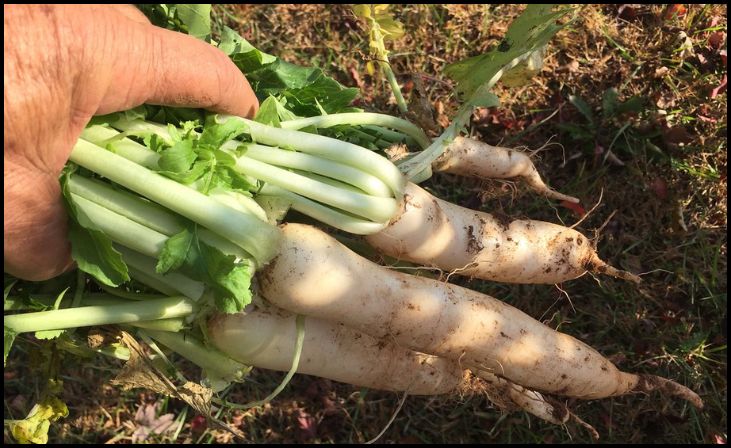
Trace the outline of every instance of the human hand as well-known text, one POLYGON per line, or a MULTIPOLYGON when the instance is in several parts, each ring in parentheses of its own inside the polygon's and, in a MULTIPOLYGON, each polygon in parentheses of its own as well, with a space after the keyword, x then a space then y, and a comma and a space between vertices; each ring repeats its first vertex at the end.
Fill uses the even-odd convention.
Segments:
POLYGON ((58 178, 80 133, 92 116, 129 109, 144 103, 161 105, 199 107, 240 116, 252 116, 258 108, 258 102, 246 79, 225 54, 208 44, 190 36, 155 27, 134 7, 126 5, 4 5, 4 258, 4 271, 23 279, 41 281, 57 275, 71 268, 70 245, 67 239, 67 215, 63 206, 58 178))

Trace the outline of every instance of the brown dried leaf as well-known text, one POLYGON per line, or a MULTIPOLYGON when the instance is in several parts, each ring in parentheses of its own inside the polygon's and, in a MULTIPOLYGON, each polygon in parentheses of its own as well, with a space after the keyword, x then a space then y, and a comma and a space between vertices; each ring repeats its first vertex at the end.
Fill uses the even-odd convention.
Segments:
POLYGON ((121 331, 120 334, 121 343, 130 349, 130 358, 115 379, 112 380, 112 384, 121 386, 125 390, 136 388, 144 388, 152 391, 170 396, 176 396, 176 387, 169 379, 154 366, 149 358, 134 338, 126 332, 121 331))
POLYGON ((238 437, 244 438, 243 433, 231 427, 211 416, 211 400, 213 393, 211 389, 204 387, 197 383, 189 382, 180 387, 176 387, 152 362, 133 337, 122 330, 120 337, 122 343, 130 349, 130 358, 116 378, 112 380, 113 384, 120 385, 126 390, 134 388, 143 388, 181 400, 193 408, 196 412, 205 416, 209 422, 220 428, 231 432, 238 437))

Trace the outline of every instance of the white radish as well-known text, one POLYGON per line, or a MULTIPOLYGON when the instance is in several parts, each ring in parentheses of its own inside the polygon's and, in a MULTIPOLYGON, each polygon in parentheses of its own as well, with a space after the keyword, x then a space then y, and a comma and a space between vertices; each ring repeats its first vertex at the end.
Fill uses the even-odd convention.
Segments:
POLYGON ((486 370, 530 389, 585 399, 592 399, 655 390, 683 397, 698 407, 703 406, 700 398, 687 388, 671 381, 651 375, 636 375, 619 371, 610 361, 586 344, 570 336, 553 330, 517 309, 486 295, 462 287, 388 270, 359 256, 326 234, 310 226, 289 224, 281 227, 284 235, 278 255, 258 274, 262 295, 273 304, 293 312, 341 323, 378 338, 390 338, 399 344, 414 350, 457 360, 464 366, 486 370))
POLYGON ((576 203, 580 202, 577 198, 560 193, 547 186, 543 181, 534 165, 527 154, 513 149, 498 147, 473 139, 461 137, 456 137, 445 149, 444 153, 431 165, 434 170, 483 179, 488 178, 506 179, 516 177, 521 177, 534 190, 550 198, 576 203))
POLYGON ((575 230, 555 224, 536 220, 515 220, 465 208, 436 198, 417 185, 408 183, 400 214, 383 230, 366 238, 369 244, 386 255, 424 265, 437 267, 445 271, 454 271, 461 275, 508 283, 536 283, 553 284, 577 278, 589 272, 605 274, 639 283, 639 276, 613 268, 600 259, 591 244, 590 240, 575 230))
MULTIPOLYGON (((379 340, 345 326, 334 324, 309 316, 305 321, 305 338, 299 365, 298 372, 332 379, 340 382, 377 389, 407 392, 414 395, 430 395, 443 394, 456 390, 462 382, 462 371, 457 364, 449 360, 412 351, 384 340, 379 340)), ((219 314, 208 320, 208 334, 213 345, 236 361, 256 367, 282 371, 290 370, 294 352, 296 336, 295 314, 272 308, 259 310, 250 313, 219 314)))
MULTIPOLYGON (((380 340, 342 325, 309 317, 305 321, 305 339, 298 372, 374 389, 405 391, 413 395, 434 395, 468 391, 467 375, 460 367, 458 362, 409 350, 387 339, 380 340)), ((269 307, 248 313, 214 315, 207 323, 209 339, 214 346, 233 359, 247 365, 279 371, 289 371, 294 354, 295 328, 295 315, 280 309, 269 307)), ((563 424, 570 414, 562 405, 552 403, 541 395, 486 372, 480 372, 479 376, 485 380, 488 398, 506 412, 521 409, 552 423, 563 424)))

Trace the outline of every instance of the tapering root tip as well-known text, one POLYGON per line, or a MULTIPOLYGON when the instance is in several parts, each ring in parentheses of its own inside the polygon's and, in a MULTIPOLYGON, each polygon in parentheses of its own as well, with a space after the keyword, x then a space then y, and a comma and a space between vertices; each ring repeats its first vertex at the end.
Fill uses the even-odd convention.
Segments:
POLYGON ((571 414, 571 419, 589 431, 591 435, 594 440, 599 440, 600 438, 598 431, 592 426, 584 421, 576 415, 572 413, 571 414))
POLYGON ((580 201, 578 198, 561 193, 551 188, 542 180, 535 167, 531 163, 530 169, 525 172, 522 176, 525 181, 533 190, 546 196, 549 198, 553 199, 566 201, 572 203, 579 203, 580 201))
POLYGON ((578 204, 580 201, 578 198, 567 195, 564 194, 551 189, 544 190, 544 194, 550 198, 559 200, 563 200, 572 203, 578 204))
POLYGON ((590 272, 608 275, 617 278, 629 281, 637 284, 641 283, 641 278, 635 274, 615 268, 600 259, 597 254, 595 254, 589 264, 588 262, 587 268, 590 272))
POLYGON ((649 392, 655 390, 660 391, 661 393, 682 398, 690 403, 699 410, 703 409, 704 405, 702 399, 694 392, 688 388, 673 381, 660 377, 652 375, 639 375, 639 380, 636 386, 634 387, 633 392, 649 392))

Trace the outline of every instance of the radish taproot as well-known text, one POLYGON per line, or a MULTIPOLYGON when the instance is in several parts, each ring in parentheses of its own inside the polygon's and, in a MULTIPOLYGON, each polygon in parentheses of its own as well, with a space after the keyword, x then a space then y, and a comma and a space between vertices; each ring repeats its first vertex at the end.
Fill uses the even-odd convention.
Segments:
POLYGON ((553 330, 517 309, 491 297, 468 289, 430 279, 388 270, 359 256, 323 232, 307 225, 287 224, 280 227, 283 235, 277 257, 258 274, 262 295, 273 304, 293 312, 341 323, 378 338, 389 338, 410 349, 457 360, 463 365, 491 372, 519 385, 539 391, 581 398, 590 399, 657 390, 687 399, 697 407, 703 406, 700 398, 687 388, 671 381, 651 375, 638 375, 622 372, 590 346, 570 336, 553 330))
MULTIPOLYGON (((388 339, 377 339, 346 326, 307 316, 305 323, 305 338, 297 372, 359 386, 392 391, 404 391, 412 395, 433 395, 470 392, 469 374, 462 369, 457 361, 416 352, 401 346, 388 339)), ((207 327, 209 340, 215 347, 236 361, 255 367, 287 372, 290 367, 295 349, 295 315, 273 306, 246 313, 218 314, 209 319, 207 327)), ((488 372, 478 372, 477 376, 483 379, 488 398, 500 408, 507 411, 524 410, 540 418, 555 424, 565 423, 570 415, 564 406, 546 399, 540 394, 509 382, 488 372)))
MULTIPOLYGON (((457 390, 462 381, 462 371, 456 363, 443 358, 417 353, 384 340, 379 340, 345 326, 308 316, 305 321, 305 338, 299 365, 298 372, 327 378, 345 383, 377 389, 407 392, 414 395, 434 395, 447 393, 457 390)), ((208 320, 207 328, 210 341, 217 348, 232 358, 247 365, 274 370, 285 371, 290 368, 294 354, 295 328, 295 314, 271 307, 247 313, 229 314, 218 314, 208 320)))
POLYGON ((460 137, 455 138, 445 149, 444 153, 432 163, 433 170, 482 179, 486 178, 505 179, 516 177, 520 177, 535 191, 553 199, 564 200, 574 203, 580 202, 577 198, 563 194, 552 189, 545 184, 534 165, 527 154, 514 149, 493 146, 471 138, 460 137))
POLYGON ((382 231, 366 237, 368 243, 385 255, 478 278, 509 283, 558 283, 580 277, 588 272, 605 274, 635 282, 640 282, 639 276, 613 268, 600 259, 593 248, 589 239, 575 230, 555 224, 533 220, 515 220, 464 208, 437 198, 415 184, 409 183, 406 188, 400 214, 382 231))

